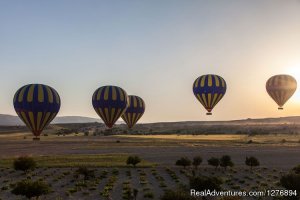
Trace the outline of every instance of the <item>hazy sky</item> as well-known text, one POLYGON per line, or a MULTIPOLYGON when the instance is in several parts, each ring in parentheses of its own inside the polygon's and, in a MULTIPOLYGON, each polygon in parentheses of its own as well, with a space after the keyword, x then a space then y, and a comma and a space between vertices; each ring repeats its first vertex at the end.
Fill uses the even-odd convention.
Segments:
POLYGON ((30 83, 42 83, 54 87, 61 96, 62 104, 59 116, 78 115, 96 117, 91 102, 92 94, 98 87, 109 84, 120 86, 130 94, 136 94, 146 101, 146 111, 141 122, 200 120, 226 120, 230 119, 300 115, 300 89, 287 104, 284 111, 279 112, 276 105, 265 91, 265 82, 272 75, 280 73, 290 73, 297 79, 300 87, 300 0, 294 0, 142 0, 97 0, 93 1, 63 0, 39 1, 1 0, 0 8, 0 113, 15 114, 12 102, 15 91, 23 85, 30 83), (197 77, 207 73, 216 73, 226 80, 228 87, 226 95, 213 111, 213 116, 207 117, 204 109, 194 96, 192 90, 192 84, 197 77))

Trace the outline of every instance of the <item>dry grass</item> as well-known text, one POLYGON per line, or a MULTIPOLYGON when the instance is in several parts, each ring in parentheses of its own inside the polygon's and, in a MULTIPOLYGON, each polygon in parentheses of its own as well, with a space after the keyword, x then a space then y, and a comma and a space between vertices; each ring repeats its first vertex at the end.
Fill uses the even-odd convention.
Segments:
POLYGON ((233 134, 221 134, 199 135, 177 135, 171 134, 173 135, 119 135, 115 137, 134 139, 139 140, 147 140, 145 139, 154 140, 157 142, 163 142, 165 143, 174 141, 178 142, 189 143, 198 142, 203 143, 207 143, 216 141, 220 144, 225 144, 227 145, 231 143, 234 144, 245 144, 249 141, 252 140, 253 143, 258 145, 260 144, 267 145, 265 144, 274 145, 296 146, 300 146, 300 135, 289 135, 285 134, 267 135, 263 135, 249 136, 245 134, 239 134, 241 135, 233 134))
POLYGON ((221 134, 203 135, 177 135, 171 134, 173 135, 118 135, 118 137, 135 138, 150 139, 154 139, 173 140, 205 140, 212 141, 210 140, 221 141, 240 141, 248 137, 246 136, 248 135, 225 134, 221 134))
MULTIPOLYGON (((126 164, 126 159, 127 161, 128 154, 95 154, 91 155, 61 155, 39 156, 35 156, 33 157, 36 162, 37 162, 39 168, 40 167, 59 167, 57 168, 64 167, 77 167, 81 166, 96 167, 128 167, 126 164)), ((3 167, 12 167, 13 165, 13 161, 16 157, 11 157, 9 158, 4 158, 0 159, 0 166, 3 167)), ((155 164, 144 160, 141 160, 143 161, 136 166, 143 167, 151 167, 155 166, 155 164)))

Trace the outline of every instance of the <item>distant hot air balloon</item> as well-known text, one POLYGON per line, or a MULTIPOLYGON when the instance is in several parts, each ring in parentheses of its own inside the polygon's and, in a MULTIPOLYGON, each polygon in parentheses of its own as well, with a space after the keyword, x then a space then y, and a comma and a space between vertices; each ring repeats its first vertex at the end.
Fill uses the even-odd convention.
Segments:
POLYGON ((14 100, 14 107, 17 114, 26 125, 32 132, 36 137, 33 139, 39 140, 38 136, 40 135, 43 130, 55 117, 59 111, 60 107, 60 98, 56 90, 49 86, 41 84, 30 84, 22 87, 15 93, 14 100))
POLYGON ((207 74, 209 75, 204 75, 197 78, 194 83, 193 86, 193 90, 194 94, 196 97, 205 108, 208 112, 207 115, 211 115, 212 113, 211 112, 212 110, 218 102, 222 99, 226 92, 227 87, 226 84, 225 80, 221 77, 217 75, 207 74))
POLYGON ((273 76, 269 79, 268 80, 266 84, 266 89, 271 98, 277 103, 279 107, 277 108, 280 110, 282 110, 284 105, 294 93, 296 91, 297 87, 297 81, 292 76, 288 75, 276 75, 274 76, 273 76))
POLYGON ((142 98, 132 95, 128 95, 129 105, 124 114, 121 116, 122 118, 126 123, 129 128, 132 128, 142 116, 144 114, 145 108, 145 104, 142 98))
POLYGON ((105 86, 98 88, 94 93, 92 99, 92 103, 94 108, 96 112, 101 118, 103 120, 107 127, 112 128, 112 127, 119 118, 125 111, 128 105, 128 98, 127 94, 122 88, 115 86, 105 86))

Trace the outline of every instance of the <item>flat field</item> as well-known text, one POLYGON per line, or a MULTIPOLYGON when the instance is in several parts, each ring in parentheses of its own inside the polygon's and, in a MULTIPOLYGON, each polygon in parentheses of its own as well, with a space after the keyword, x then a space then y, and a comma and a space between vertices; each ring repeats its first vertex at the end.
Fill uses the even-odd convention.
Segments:
POLYGON ((87 136, 82 134, 61 136, 54 135, 42 136, 40 141, 33 141, 30 134, 2 134, 0 138, 0 150, 1 154, 0 165, 0 183, 2 187, 0 194, 0 199, 19 199, 21 198, 10 193, 17 181, 29 178, 35 180, 43 180, 51 185, 53 192, 41 198, 44 199, 106 199, 110 198, 116 200, 127 199, 124 195, 126 188, 135 188, 139 191, 137 199, 159 199, 166 189, 174 189, 180 184, 188 184, 188 178, 191 174, 191 168, 185 169, 175 166, 176 159, 185 156, 191 159, 195 156, 200 156, 204 159, 197 172, 204 175, 217 176, 223 180, 222 188, 233 190, 260 190, 280 187, 279 182, 281 175, 300 163, 300 144, 298 135, 259 135, 255 136, 228 134, 200 135, 141 135, 87 136), (13 170, 13 159, 21 155, 31 155, 39 164, 37 169, 27 174, 13 170), (223 155, 230 155, 235 166, 227 170, 221 169, 216 170, 207 164, 207 160, 211 157, 219 157, 223 155), (93 180, 85 181, 74 177, 74 173, 79 166, 86 166, 95 171, 96 176, 93 180), (256 156, 260 162, 260 166, 252 171, 245 164, 245 156, 256 156), (134 168, 126 165, 126 160, 129 155, 138 155, 143 161, 134 168))

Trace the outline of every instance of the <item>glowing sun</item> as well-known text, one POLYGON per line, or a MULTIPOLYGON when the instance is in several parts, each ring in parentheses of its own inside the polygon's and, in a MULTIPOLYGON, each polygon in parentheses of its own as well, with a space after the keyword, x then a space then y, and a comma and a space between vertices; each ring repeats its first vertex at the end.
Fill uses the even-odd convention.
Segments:
POLYGON ((288 74, 294 77, 297 81, 297 89, 293 96, 292 95, 291 100, 293 100, 293 99, 297 101, 298 102, 300 102, 300 91, 299 93, 300 89, 299 90, 300 86, 300 63, 298 66, 288 67, 286 71, 286 74, 288 74))

